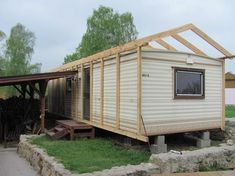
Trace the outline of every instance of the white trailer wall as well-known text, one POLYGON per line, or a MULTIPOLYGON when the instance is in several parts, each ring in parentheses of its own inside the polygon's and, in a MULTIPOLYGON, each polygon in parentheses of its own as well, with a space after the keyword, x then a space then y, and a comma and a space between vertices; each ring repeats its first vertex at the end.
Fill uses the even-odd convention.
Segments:
POLYGON ((142 115, 148 135, 152 135, 172 133, 200 130, 214 128, 220 128, 221 124, 222 110, 222 62, 212 59, 195 56, 194 55, 190 56, 195 62, 191 65, 185 63, 189 54, 164 52, 155 52, 145 51, 141 53, 143 54, 142 66, 142 75, 149 75, 147 76, 142 76, 142 115), (173 67, 205 69, 205 99, 174 99, 174 72, 173 67))

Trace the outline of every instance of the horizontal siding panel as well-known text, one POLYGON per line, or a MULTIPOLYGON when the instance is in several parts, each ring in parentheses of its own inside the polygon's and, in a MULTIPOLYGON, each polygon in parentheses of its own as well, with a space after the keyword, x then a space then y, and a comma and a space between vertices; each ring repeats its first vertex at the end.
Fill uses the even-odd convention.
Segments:
MULTIPOLYGON (((133 131, 131 132, 136 132, 136 128, 137 106, 137 60, 136 58, 130 60, 126 62, 121 62, 120 68, 120 128, 124 130, 133 131)), ((121 56, 121 61, 123 60, 121 56)))
POLYGON ((222 98, 221 94, 222 86, 222 72, 221 63, 217 61, 205 58, 195 57, 194 60, 198 64, 188 65, 185 63, 187 55, 176 54, 156 53, 151 53, 151 56, 157 59, 148 59, 150 57, 148 53, 143 52, 143 56, 149 57, 147 58, 143 58, 142 70, 143 74, 148 74, 150 77, 142 77, 142 116, 146 127, 147 133, 152 134, 174 133, 185 131, 193 131, 200 128, 191 124, 199 124, 204 123, 201 128, 207 129, 220 127, 222 108, 222 98), (174 100, 174 87, 173 89, 174 81, 174 74, 173 67, 181 67, 190 68, 205 69, 205 99, 191 100, 174 100), (168 61, 158 60, 159 57, 165 58, 168 61), (209 120, 215 122, 213 125, 208 124, 209 120), (188 125, 188 127, 184 127, 184 125, 188 125), (205 64, 211 64, 209 65, 203 65, 205 64), (178 128, 179 125, 182 128, 178 128), (165 131, 164 128, 168 128, 165 131))

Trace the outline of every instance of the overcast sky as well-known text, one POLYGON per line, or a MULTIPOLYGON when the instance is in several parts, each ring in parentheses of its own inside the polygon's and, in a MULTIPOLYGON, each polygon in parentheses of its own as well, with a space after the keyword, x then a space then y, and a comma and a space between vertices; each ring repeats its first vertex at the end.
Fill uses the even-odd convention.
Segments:
MULTIPOLYGON (((145 0, 130 0, 120 1, 102 0, 98 1, 92 0, 32 0, 0 0, 0 30, 4 31, 9 36, 10 28, 20 22, 24 25, 36 35, 36 41, 35 52, 33 56, 32 63, 38 62, 42 63, 42 71, 61 65, 66 54, 73 52, 81 40, 82 36, 86 30, 86 20, 91 15, 93 10, 98 8, 101 4, 112 8, 119 13, 127 12, 131 12, 134 17, 134 22, 139 33, 138 38, 159 32, 188 23, 193 23, 222 45, 233 54, 235 54, 235 5, 235 0, 145 0)), ((231 71, 235 73, 235 61, 230 61, 226 63, 226 71, 231 71)))

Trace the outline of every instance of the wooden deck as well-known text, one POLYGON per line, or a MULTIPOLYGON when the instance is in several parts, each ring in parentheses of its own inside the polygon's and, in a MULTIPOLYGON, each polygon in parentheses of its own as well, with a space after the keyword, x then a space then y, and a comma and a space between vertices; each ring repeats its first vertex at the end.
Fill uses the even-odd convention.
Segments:
POLYGON ((185 173, 179 173, 163 174, 156 174, 151 176, 235 176, 235 171, 217 171, 215 172, 201 172, 185 173))
POLYGON ((46 132, 47 135, 53 139, 59 139, 67 135, 68 134, 70 135, 70 139, 73 140, 77 137, 85 137, 94 138, 95 136, 95 130, 93 126, 87 124, 82 122, 78 122, 73 120, 57 120, 56 122, 56 126, 53 128, 47 131, 46 132))

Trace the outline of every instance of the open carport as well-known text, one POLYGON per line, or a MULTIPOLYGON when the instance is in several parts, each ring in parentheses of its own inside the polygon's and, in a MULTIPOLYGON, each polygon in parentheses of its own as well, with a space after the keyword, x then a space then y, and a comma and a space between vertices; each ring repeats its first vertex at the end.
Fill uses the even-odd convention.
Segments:
MULTIPOLYGON (((16 76, 0 77, 0 86, 13 86, 19 93, 20 101, 33 100, 37 99, 38 107, 38 118, 40 121, 39 130, 38 128, 37 133, 44 132, 45 124, 45 97, 47 85, 50 80, 57 79, 65 77, 70 77, 77 73, 76 71, 65 71, 61 72, 52 72, 42 73, 27 75, 16 76)), ((6 122, 10 115, 9 114, 13 114, 16 112, 11 112, 9 113, 9 111, 14 111, 13 109, 14 104, 8 104, 8 106, 13 106, 11 107, 7 107, 8 111, 8 114, 6 115, 7 112, 3 112, 2 108, 0 103, 0 139, 2 139, 6 142, 8 138, 18 138, 20 134, 20 132, 17 127, 18 125, 17 123, 16 126, 13 130, 13 132, 9 132, 7 127, 6 126, 6 122)), ((27 105, 29 110, 30 110, 30 102, 34 102, 33 101, 29 101, 27 105)), ((24 117, 26 112, 23 109, 24 117)), ((19 109, 24 108, 26 107, 19 107, 19 109)), ((13 117, 14 119, 14 114, 13 117)))

